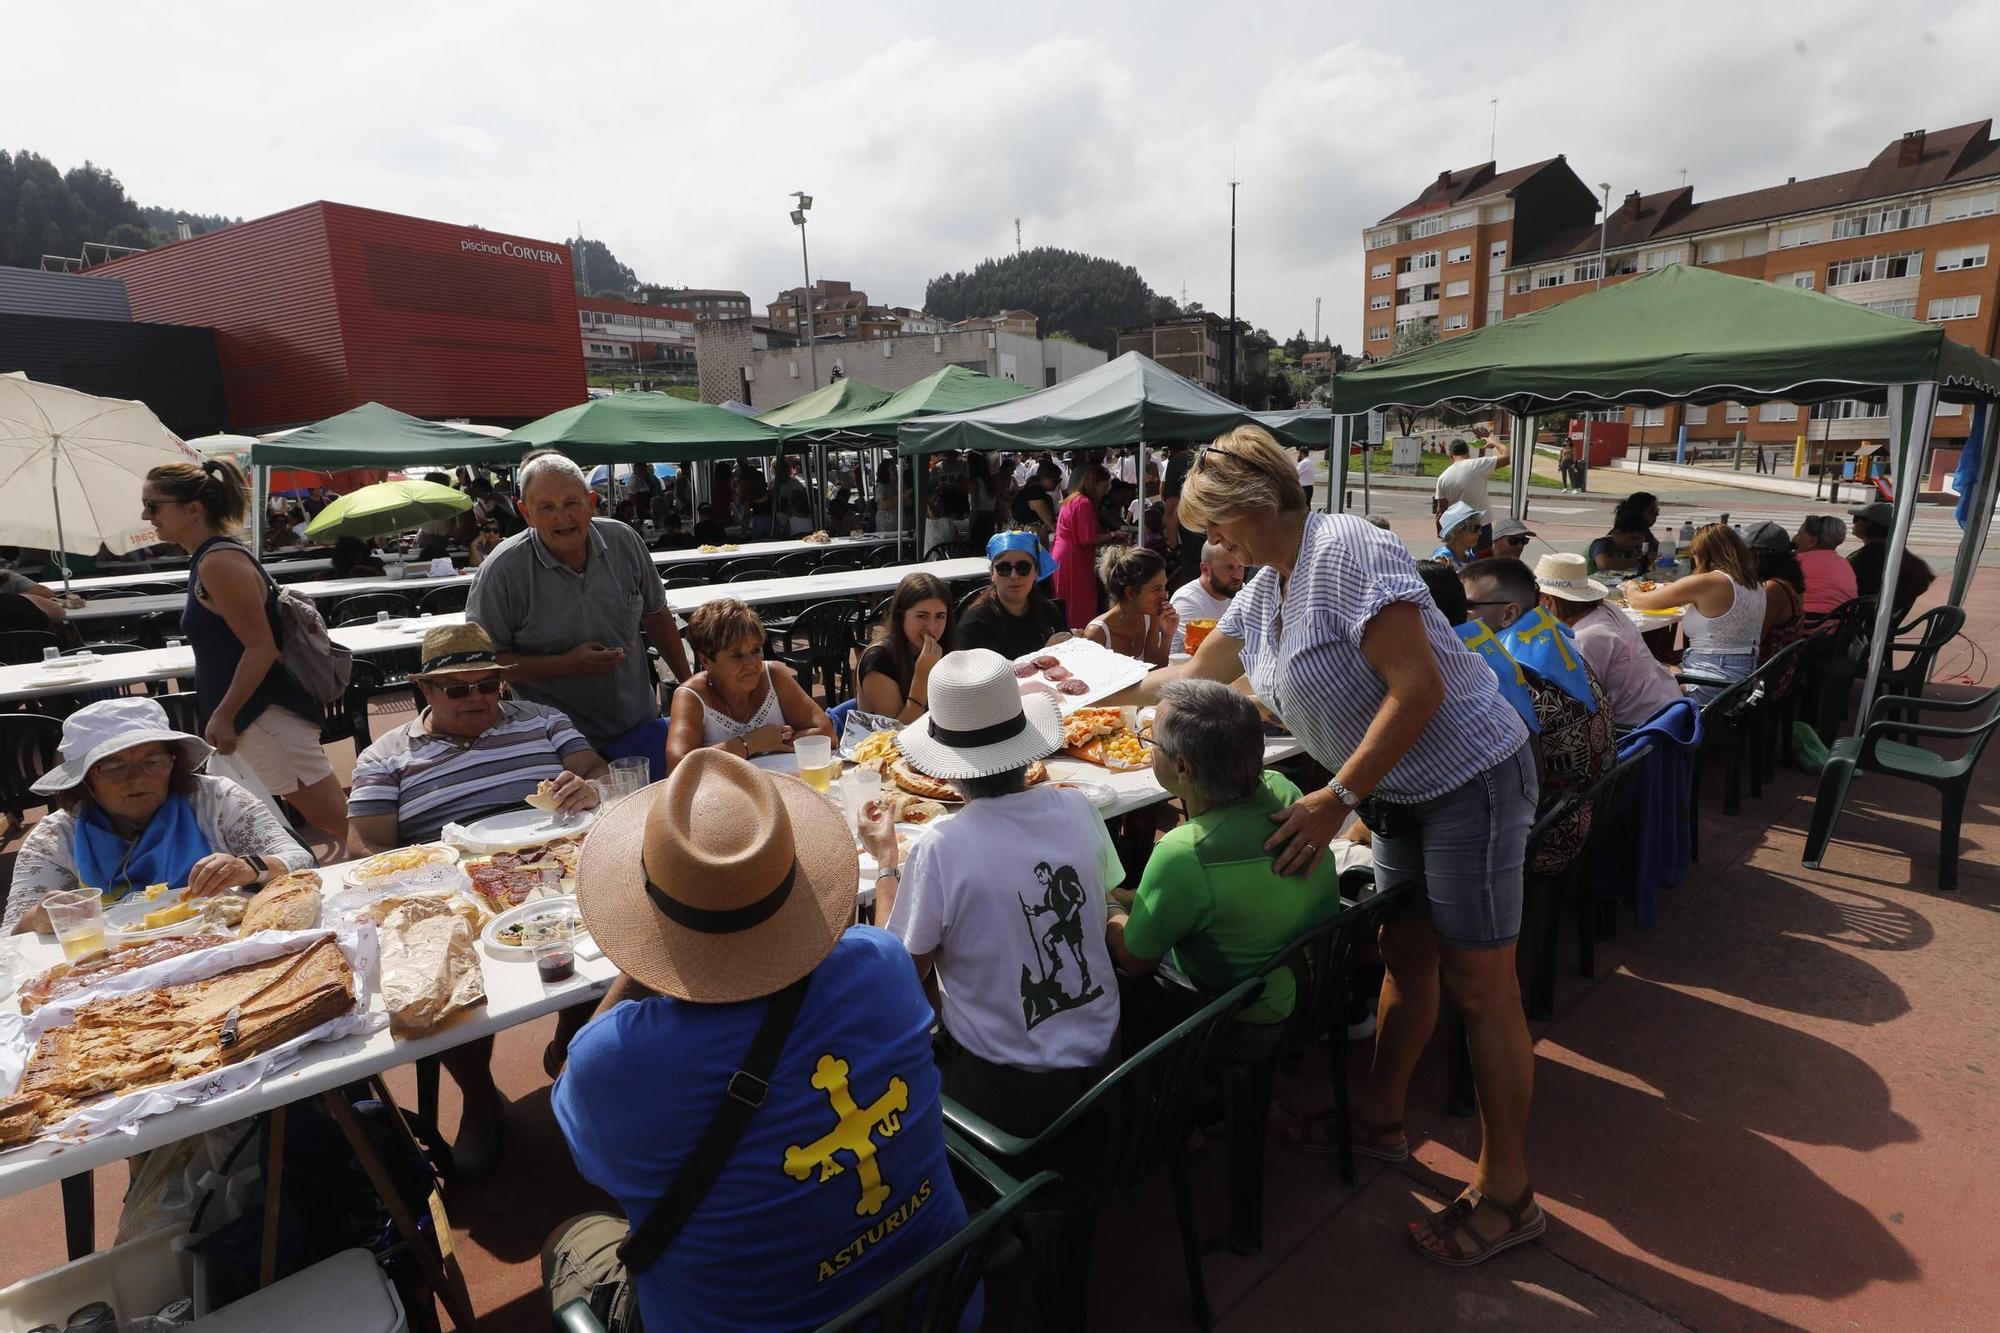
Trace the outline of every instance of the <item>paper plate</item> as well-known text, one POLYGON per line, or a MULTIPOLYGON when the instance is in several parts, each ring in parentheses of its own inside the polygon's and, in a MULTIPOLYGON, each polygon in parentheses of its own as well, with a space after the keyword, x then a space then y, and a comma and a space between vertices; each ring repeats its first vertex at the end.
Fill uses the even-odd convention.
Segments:
POLYGON ((45 674, 34 683, 38 686, 64 685, 84 683, 93 679, 92 673, 86 670, 57 674, 53 673, 45 674))
POLYGON ((40 669, 50 674, 66 674, 77 671, 85 671, 99 663, 102 659, 94 653, 78 653, 51 659, 46 659, 39 663, 40 669))
POLYGON ((1052 787, 1077 789, 1082 792, 1091 802, 1093 806, 1101 810, 1113 805, 1117 798, 1117 791, 1108 784, 1080 778, 1053 778, 1048 785, 1052 787))
POLYGON ((158 899, 146 899, 142 893, 133 893, 106 907, 104 912, 107 934, 116 935, 121 942, 150 940, 199 930, 208 924, 206 919, 198 913, 184 920, 148 929, 143 926, 143 919, 148 912, 162 910, 185 900, 188 891, 184 888, 163 893, 158 899))
POLYGON ((559 839, 580 837, 594 822, 597 812, 594 808, 566 817, 530 807, 488 816, 454 830, 449 840, 468 850, 487 853, 507 851, 559 839))
POLYGON ((512 960, 528 960, 533 958, 533 946, 525 944, 512 944, 501 941, 501 933, 517 925, 542 917, 567 917, 575 920, 576 928, 571 940, 580 956, 585 954, 584 944, 589 938, 574 894, 535 899, 502 912, 488 923, 481 934, 481 942, 494 957, 512 960))

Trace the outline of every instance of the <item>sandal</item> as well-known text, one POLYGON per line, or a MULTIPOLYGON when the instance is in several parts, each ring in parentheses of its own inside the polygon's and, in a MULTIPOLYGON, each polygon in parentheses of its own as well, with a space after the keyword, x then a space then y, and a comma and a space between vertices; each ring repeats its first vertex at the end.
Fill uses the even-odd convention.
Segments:
MULTIPOLYGON (((1410 1156, 1410 1148, 1401 1122, 1372 1123, 1350 1116, 1349 1124, 1351 1147, 1355 1155, 1393 1164, 1406 1162, 1410 1156), (1396 1136, 1391 1142, 1382 1142, 1385 1136, 1396 1136)), ((1336 1112, 1330 1108, 1304 1115, 1284 1127, 1284 1137, 1291 1146, 1301 1152, 1316 1155, 1333 1155, 1339 1152, 1336 1112)))
POLYGON ((1547 1229, 1548 1215, 1535 1203, 1532 1188, 1526 1189, 1518 1200, 1509 1205, 1470 1187, 1450 1205, 1422 1221, 1408 1224, 1410 1237, 1424 1257, 1448 1266, 1471 1267, 1501 1252, 1539 1237, 1547 1229), (1470 1223, 1482 1207, 1507 1219, 1508 1227, 1496 1236, 1484 1239, 1470 1223), (1440 1249, 1426 1243, 1426 1237, 1436 1241, 1440 1249), (1473 1248, 1461 1249, 1460 1237, 1473 1248))

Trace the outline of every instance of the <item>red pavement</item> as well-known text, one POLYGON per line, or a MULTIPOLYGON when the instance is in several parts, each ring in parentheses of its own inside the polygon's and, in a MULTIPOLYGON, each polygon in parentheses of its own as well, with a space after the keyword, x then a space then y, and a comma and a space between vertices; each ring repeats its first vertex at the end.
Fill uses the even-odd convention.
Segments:
MULTIPOLYGON (((1733 819, 1719 811, 1719 781, 1705 784, 1704 860, 1647 932, 1622 919, 1617 939, 1599 945, 1597 982, 1563 968, 1555 1021, 1540 1026, 1531 1156, 1538 1193, 1554 1219, 1544 1240, 1471 1271, 1439 1269, 1413 1254, 1402 1224, 1455 1196, 1476 1153, 1476 1123, 1444 1115, 1441 1058, 1427 1058, 1410 1104, 1413 1162, 1391 1170, 1365 1164, 1358 1189, 1342 1187, 1334 1162, 1270 1149, 1265 1252, 1245 1259, 1215 1245, 1205 1270, 1222 1329, 1475 1325, 1504 1329, 1986 1329, 2000 1325, 2000 1297, 1981 1205, 2000 1187, 2000 968, 2000 764, 1989 759, 1967 811, 1958 893, 1936 893, 1936 799, 1926 787, 1857 781, 1823 872, 1805 872, 1798 862, 1812 807, 1812 780, 1789 772, 1733 819)), ((451 1197, 456 1240, 486 1330, 547 1329, 538 1283, 539 1242, 556 1221, 596 1202, 575 1177, 550 1115, 539 1055, 553 1020, 502 1036, 495 1069, 510 1098, 510 1148, 501 1177, 451 1197)), ((1099 1232, 1091 1327, 1189 1327, 1170 1202, 1161 1183, 1107 1215, 1099 1232)), ((0 1283, 60 1262, 60 1205, 54 1187, 0 1202, 0 1283)), ((2000 657, 2000 575, 1987 569, 1973 583, 1968 637, 2000 657)), ((1222 1152, 1214 1145, 1197 1156, 1197 1194, 1207 1233, 1221 1232, 1222 1152)), ((992 1327, 1026 1327, 1019 1263, 992 1280, 992 1327)), ((1280 1085, 1280 1099, 1298 1108, 1325 1103, 1323 1067, 1280 1085)), ((98 1173, 100 1234, 116 1224, 116 1170, 98 1173)), ((398 1098, 414 1099, 406 1070, 390 1079, 398 1098)), ((447 1078, 444 1117, 449 1132, 458 1112, 447 1078)))

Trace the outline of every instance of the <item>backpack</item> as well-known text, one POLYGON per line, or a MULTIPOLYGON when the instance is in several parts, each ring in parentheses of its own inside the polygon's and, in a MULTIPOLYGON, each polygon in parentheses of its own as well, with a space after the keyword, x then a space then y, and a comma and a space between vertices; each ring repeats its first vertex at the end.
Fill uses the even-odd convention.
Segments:
MULTIPOLYGON (((279 651, 279 665, 318 703, 328 706, 340 703, 352 676, 353 652, 333 642, 315 602, 286 586, 276 584, 259 563, 258 571, 275 595, 274 635, 279 651)), ((199 597, 201 588, 197 569, 190 569, 192 591, 199 597)), ((249 555, 248 548, 231 542, 249 555)))

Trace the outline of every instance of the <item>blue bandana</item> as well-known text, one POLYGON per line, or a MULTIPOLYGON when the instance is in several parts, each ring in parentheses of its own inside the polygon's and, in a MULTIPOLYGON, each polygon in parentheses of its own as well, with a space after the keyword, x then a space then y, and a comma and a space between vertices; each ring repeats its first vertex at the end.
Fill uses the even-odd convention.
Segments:
POLYGON ((157 883, 184 887, 193 864, 213 851, 186 796, 171 792, 135 840, 129 842, 116 832, 108 816, 92 802, 80 805, 74 824, 73 861, 80 884, 101 889, 107 901, 114 901, 132 891, 157 883))
POLYGON ((1036 558, 1038 570, 1037 579, 1046 579, 1056 572, 1057 566, 1053 558, 1043 547, 1034 533, 1023 531, 1005 531, 994 534, 988 541, 985 551, 989 562, 997 560, 1003 553, 1015 551, 1032 554, 1036 558))
POLYGON ((1512 705, 1533 734, 1539 734, 1539 728, 1527 679, 1520 667, 1508 654, 1503 644, 1482 621, 1473 619, 1453 627, 1465 646, 1481 656, 1493 671, 1498 681, 1501 695, 1512 705))
POLYGON ((1536 607, 1502 632, 1501 643, 1515 662, 1538 677, 1560 688, 1580 701, 1594 716, 1596 704, 1580 651, 1574 643, 1572 630, 1555 619, 1545 608, 1536 607))

